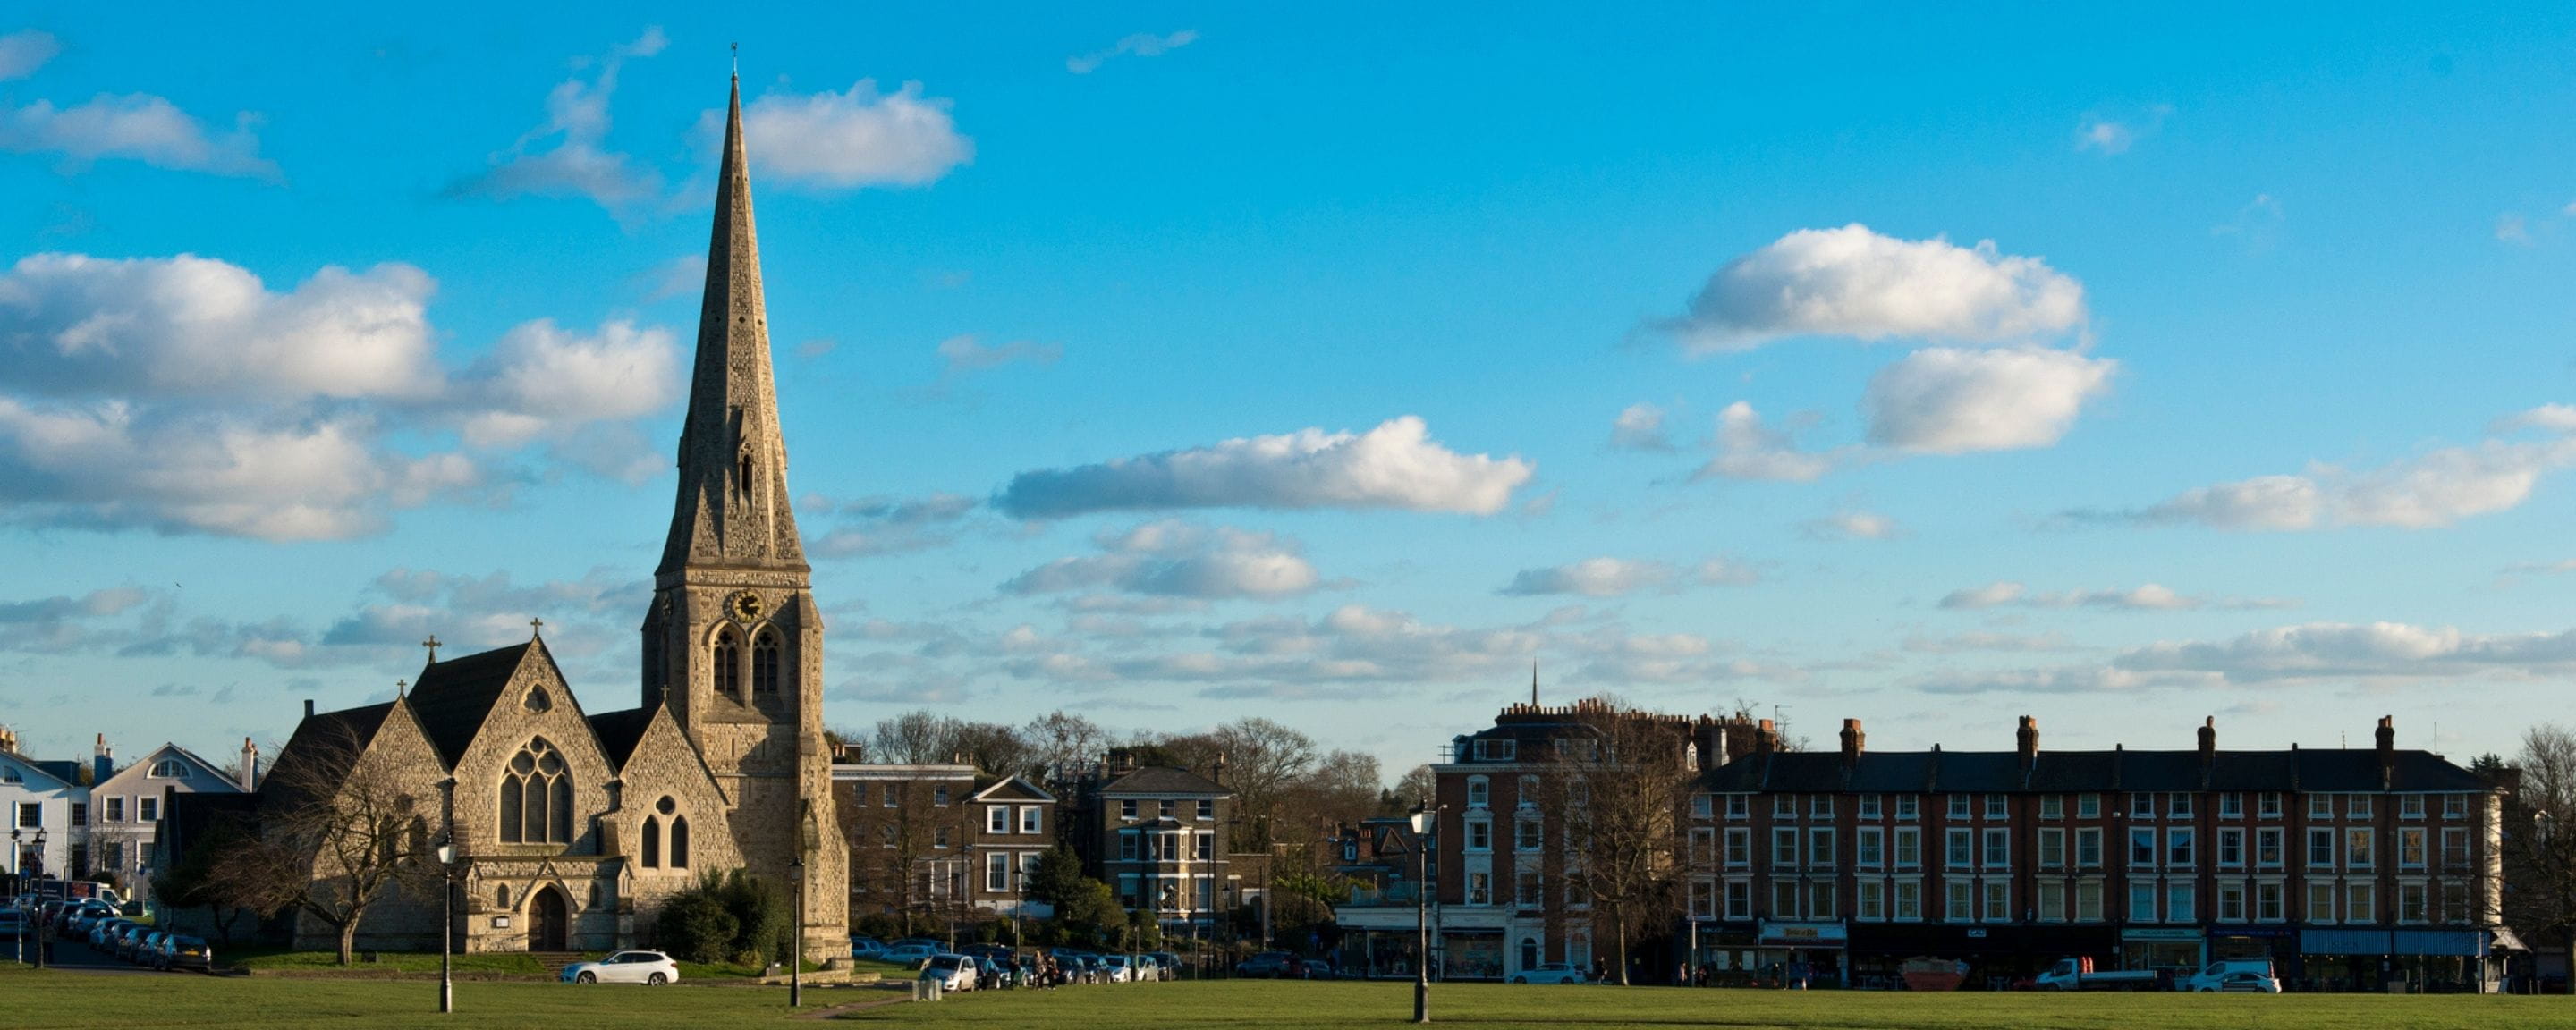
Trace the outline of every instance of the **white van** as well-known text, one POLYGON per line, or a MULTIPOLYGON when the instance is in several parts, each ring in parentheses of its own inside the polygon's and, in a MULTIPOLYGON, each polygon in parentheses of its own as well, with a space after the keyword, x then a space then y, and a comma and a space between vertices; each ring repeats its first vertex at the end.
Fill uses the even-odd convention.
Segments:
POLYGON ((2227 959, 2212 962, 2180 984, 2180 990, 2196 993, 2222 992, 2280 993, 2280 986, 2270 959, 2227 959))

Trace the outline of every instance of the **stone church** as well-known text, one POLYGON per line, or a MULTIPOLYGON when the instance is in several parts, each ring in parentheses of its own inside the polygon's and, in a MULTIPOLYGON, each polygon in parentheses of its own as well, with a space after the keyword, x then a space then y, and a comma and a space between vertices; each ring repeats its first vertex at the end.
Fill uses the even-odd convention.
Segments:
MULTIPOLYGON (((452 838, 462 858, 458 943, 465 951, 594 950, 642 944, 663 900, 707 872, 741 867, 785 890, 794 870, 807 878, 806 954, 824 959, 846 948, 847 850, 831 808, 830 755, 823 736, 823 630, 788 493, 786 452, 775 396, 737 77, 730 100, 689 403, 677 451, 678 497, 642 630, 641 707, 593 713, 576 698, 537 631, 525 644, 441 660, 434 649, 412 685, 390 702, 319 714, 309 709, 270 773, 259 810, 298 802, 295 792, 388 784, 414 818, 413 849, 452 838)), ((421 890, 394 885, 360 924, 360 947, 434 946, 441 912, 435 885, 421 890)), ((295 929, 298 947, 332 947, 337 929, 306 914, 295 929)), ((325 855, 313 875, 326 879, 333 860, 325 855)))

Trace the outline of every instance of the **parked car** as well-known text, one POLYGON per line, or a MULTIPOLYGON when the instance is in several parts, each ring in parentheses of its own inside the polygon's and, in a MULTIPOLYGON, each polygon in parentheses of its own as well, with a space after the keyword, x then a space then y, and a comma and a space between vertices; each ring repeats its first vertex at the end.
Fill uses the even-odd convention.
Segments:
POLYGON ((2186 979, 2180 989, 2191 992, 2250 991, 2265 993, 2280 993, 2270 959, 2221 959, 2210 963, 2186 979), (2268 990, 2248 985, 2253 980, 2265 981, 2271 985, 2268 990))
POLYGON ((14 938, 24 936, 33 936, 29 933, 31 922, 28 912, 15 908, 0 910, 0 938, 14 938))
POLYGON ((921 962, 935 955, 943 953, 937 946, 915 943, 902 943, 874 956, 874 960, 901 965, 911 968, 918 968, 921 962))
POLYGON ((658 951, 630 950, 616 952, 597 962, 579 962, 567 965, 559 976, 559 982, 586 984, 599 983, 636 983, 657 986, 674 982, 680 977, 676 962, 667 955, 658 951))
POLYGON ((1335 967, 1329 962, 1321 959, 1311 959, 1298 962, 1294 973, 1300 978, 1311 980, 1328 980, 1338 978, 1339 974, 1335 967))
POLYGON ((149 964, 154 968, 165 971, 184 969, 211 972, 213 960, 211 946, 203 939, 186 935, 170 934, 163 937, 149 964))
POLYGON ((2282 993, 2280 981, 2275 977, 2259 972, 2240 970, 2224 974, 2213 987, 2197 987, 2197 992, 2253 993, 2277 994, 2282 993))
POLYGON ((1295 956, 1285 951, 1271 951, 1259 953, 1237 964, 1234 971, 1236 975, 1246 977, 1281 978, 1289 976, 1295 963, 1295 956))
POLYGON ((887 945, 875 938, 858 936, 850 936, 851 958, 872 958, 887 950, 887 945))
POLYGON ((1556 962, 1542 964, 1512 976, 1509 982, 1517 984, 1584 984, 1590 981, 1583 969, 1568 963, 1556 962))
POLYGON ((87 921, 84 939, 94 948, 104 951, 112 948, 114 937, 125 928, 135 925, 129 921, 121 919, 99 919, 87 921))
POLYGON ((977 960, 969 956, 943 953, 931 956, 918 977, 923 980, 938 982, 944 991, 967 991, 975 989, 979 971, 977 960))
POLYGON ((120 958, 139 965, 148 963, 152 949, 156 948, 161 938, 167 936, 166 932, 155 929, 131 931, 119 942, 118 954, 120 958))

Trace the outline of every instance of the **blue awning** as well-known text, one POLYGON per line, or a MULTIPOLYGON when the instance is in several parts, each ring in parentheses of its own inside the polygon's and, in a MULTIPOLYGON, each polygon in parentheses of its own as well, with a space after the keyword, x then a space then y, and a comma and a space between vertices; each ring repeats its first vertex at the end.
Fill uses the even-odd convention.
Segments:
POLYGON ((2422 930, 2401 930, 2394 934, 2394 954, 2404 956, 2455 956, 2474 957, 2482 954, 2482 933, 2474 930, 2448 931, 2422 930))
POLYGON ((2385 955, 2391 952, 2391 935, 2386 930, 2304 929, 2301 933, 2301 953, 2315 955, 2385 955))

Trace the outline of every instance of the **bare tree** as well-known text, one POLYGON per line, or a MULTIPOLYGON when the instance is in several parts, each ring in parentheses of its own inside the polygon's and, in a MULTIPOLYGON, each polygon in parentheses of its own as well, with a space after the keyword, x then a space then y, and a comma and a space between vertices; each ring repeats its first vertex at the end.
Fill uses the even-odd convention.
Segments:
POLYGON ((1111 741, 1110 731, 1086 717, 1059 710, 1031 720, 1020 732, 1030 747, 1029 771, 1052 785, 1070 782, 1100 759, 1111 741))
POLYGON ((429 855, 428 800, 415 796, 394 762, 369 760, 363 741, 344 723, 333 722, 297 739, 267 776, 257 834, 244 838, 214 860, 213 877, 227 882, 245 904, 269 913, 296 909, 336 928, 338 963, 353 963, 355 938, 368 912, 392 890, 440 890, 440 872, 429 855))
POLYGON ((1411 811, 1425 799, 1431 798, 1436 790, 1436 776, 1428 764, 1420 764, 1407 771, 1391 790, 1382 793, 1377 812, 1378 816, 1399 816, 1411 811))
POLYGON ((2510 790, 2501 837, 2506 880, 2505 904, 2508 923, 2540 939, 2559 939, 2576 949, 2576 731, 2554 724, 2541 724, 2525 730, 2515 767, 2496 771, 2510 790))
POLYGON ((1630 940, 1674 911, 1677 879, 1676 819, 1694 769, 1686 759, 1691 730, 1688 721, 1625 708, 1611 699, 1593 698, 1576 703, 1573 721, 1551 743, 1538 793, 1542 820, 1558 840, 1549 860, 1560 895, 1588 899, 1596 943, 1605 933, 1614 955, 1618 982, 1628 984, 1630 940))
POLYGON ((945 718, 926 710, 917 710, 879 721, 873 728, 869 754, 873 761, 903 764, 921 764, 947 762, 953 759, 951 734, 945 718))
POLYGON ((962 804, 943 808, 934 803, 934 786, 918 781, 860 783, 857 804, 838 806, 843 830, 850 849, 854 889, 886 894, 877 902, 901 914, 906 934, 912 932, 915 917, 933 913, 944 897, 933 889, 933 881, 944 873, 937 867, 940 856, 963 854, 962 804), (895 797, 893 806, 881 804, 887 791, 895 797))

